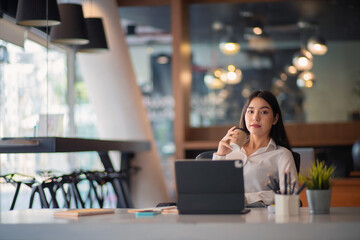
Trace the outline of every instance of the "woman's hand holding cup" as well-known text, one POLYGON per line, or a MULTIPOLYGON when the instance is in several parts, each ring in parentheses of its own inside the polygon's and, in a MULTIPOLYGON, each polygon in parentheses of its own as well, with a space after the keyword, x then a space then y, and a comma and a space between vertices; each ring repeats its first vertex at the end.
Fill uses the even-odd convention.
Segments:
POLYGON ((216 154, 220 156, 224 156, 228 154, 232 151, 235 150, 239 150, 242 146, 247 140, 248 136, 244 129, 241 129, 236 126, 233 126, 233 127, 229 129, 227 133, 221 140, 218 145, 218 149, 216 153, 216 154))
POLYGON ((230 142, 230 146, 231 146, 233 151, 239 151, 244 144, 248 141, 248 135, 244 128, 235 128, 234 132, 236 132, 236 136, 235 140, 231 140, 230 142))

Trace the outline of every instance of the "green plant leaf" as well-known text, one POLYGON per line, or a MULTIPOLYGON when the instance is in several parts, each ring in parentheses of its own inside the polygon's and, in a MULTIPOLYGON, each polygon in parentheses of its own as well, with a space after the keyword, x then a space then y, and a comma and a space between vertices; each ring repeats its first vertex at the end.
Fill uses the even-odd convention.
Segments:
POLYGON ((326 166, 324 161, 322 161, 316 160, 312 165, 308 172, 308 175, 299 174, 299 180, 304 183, 305 183, 308 189, 329 189, 331 185, 332 175, 335 169, 335 167, 331 166, 326 166))

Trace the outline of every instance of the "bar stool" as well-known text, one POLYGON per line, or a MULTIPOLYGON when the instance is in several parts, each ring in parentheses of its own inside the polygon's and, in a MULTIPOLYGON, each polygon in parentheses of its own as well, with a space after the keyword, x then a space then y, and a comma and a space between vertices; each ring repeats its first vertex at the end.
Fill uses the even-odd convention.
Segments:
POLYGON ((0 177, 0 178, 5 180, 6 183, 9 183, 16 187, 15 193, 13 197, 12 202, 10 208, 10 210, 13 210, 15 206, 19 192, 20 192, 21 185, 23 184, 29 187, 29 188, 33 188, 33 184, 34 185, 38 184, 38 181, 33 177, 26 175, 18 173, 12 173, 1 176, 0 177))
POLYGON ((49 178, 40 183, 37 184, 32 187, 32 190, 30 198, 29 207, 31 209, 33 205, 36 193, 38 193, 40 199, 40 203, 42 208, 50 208, 50 204, 54 208, 59 208, 58 201, 57 203, 55 191, 54 189, 56 180, 55 178, 49 178), (51 199, 50 203, 49 201, 48 203, 45 193, 44 189, 48 189, 50 193, 51 199))

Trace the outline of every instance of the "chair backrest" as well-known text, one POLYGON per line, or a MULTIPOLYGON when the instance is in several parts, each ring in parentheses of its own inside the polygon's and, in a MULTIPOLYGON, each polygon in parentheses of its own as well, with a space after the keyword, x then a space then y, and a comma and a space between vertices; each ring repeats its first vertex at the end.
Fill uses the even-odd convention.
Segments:
POLYGON ((206 151, 204 152, 203 152, 197 155, 195 159, 196 160, 211 160, 215 151, 206 151))
POLYGON ((353 159, 354 171, 360 171, 360 138, 353 144, 352 149, 352 155, 353 159))
MULTIPOLYGON (((199 160, 212 159, 213 155, 215 151, 206 151, 201 153, 196 156, 195 160, 199 160)), ((298 174, 300 170, 300 154, 292 151, 293 157, 294 159, 297 172, 298 174)))
POLYGON ((297 172, 298 174, 300 170, 300 160, 301 162, 300 154, 296 152, 293 152, 292 150, 292 154, 294 159, 297 172))
POLYGON ((302 173, 306 173, 311 166, 315 161, 315 149, 310 147, 305 147, 307 148, 301 147, 303 148, 292 148, 291 151, 300 154, 301 162, 300 171, 298 172, 302 173))

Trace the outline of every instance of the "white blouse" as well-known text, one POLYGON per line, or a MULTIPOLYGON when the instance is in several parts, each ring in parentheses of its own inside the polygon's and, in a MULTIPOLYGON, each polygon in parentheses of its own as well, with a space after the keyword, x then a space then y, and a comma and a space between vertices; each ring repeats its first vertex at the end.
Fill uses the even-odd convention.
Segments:
POLYGON ((266 186, 269 180, 269 175, 270 175, 280 180, 280 191, 283 192, 285 188, 284 173, 291 173, 291 185, 296 182, 295 192, 298 188, 297 181, 298 181, 297 172, 292 153, 286 148, 278 145, 271 138, 267 146, 259 149, 248 157, 244 148, 242 148, 238 151, 233 151, 225 156, 213 155, 213 160, 242 160, 244 164, 244 172, 245 196, 248 204, 260 201, 264 202, 267 206, 274 203, 274 192, 266 186))

